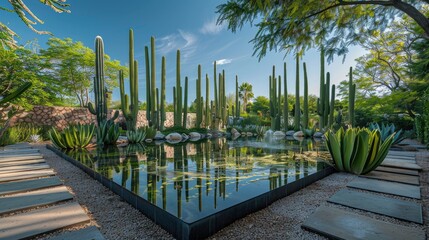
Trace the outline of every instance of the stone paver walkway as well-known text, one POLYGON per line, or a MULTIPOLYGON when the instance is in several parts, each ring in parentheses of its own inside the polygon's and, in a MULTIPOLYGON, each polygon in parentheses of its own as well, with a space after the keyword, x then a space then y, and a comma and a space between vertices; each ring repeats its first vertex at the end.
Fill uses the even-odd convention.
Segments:
MULTIPOLYGON (((423 219, 419 177, 418 170, 422 168, 416 164, 416 153, 390 151, 387 158, 378 169, 364 176, 361 176, 347 185, 348 189, 339 191, 330 198, 328 202, 352 208, 387 216, 405 221, 414 222, 419 224, 423 224, 423 219), (413 200, 403 200, 388 196, 382 196, 376 193, 381 193, 400 196, 415 199, 413 200), (368 192, 357 191, 358 189, 368 191, 368 192)), ((345 210, 330 206, 321 206, 303 223, 302 228, 315 232, 329 238, 340 239, 372 239, 376 240, 385 239, 426 239, 424 230, 414 228, 379 220, 374 219, 370 217, 354 213, 350 210, 345 210)))
MULTIPOLYGON (((42 156, 37 149, 32 149, 31 145, 23 143, 4 147, 0 149, 0 239, 25 239, 59 230, 73 226, 81 226, 88 223, 90 220, 88 216, 79 204, 73 200, 73 196, 62 183, 55 173, 44 160, 42 156)), ((104 238, 96 227, 91 227, 61 234, 55 239, 93 239, 102 240, 104 238)))

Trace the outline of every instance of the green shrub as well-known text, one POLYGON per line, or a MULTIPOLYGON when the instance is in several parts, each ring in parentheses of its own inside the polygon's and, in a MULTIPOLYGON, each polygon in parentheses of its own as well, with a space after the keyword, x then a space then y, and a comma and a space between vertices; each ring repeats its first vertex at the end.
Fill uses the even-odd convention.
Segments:
POLYGON ((387 155, 389 149, 393 142, 394 134, 392 134, 384 141, 382 141, 380 132, 378 129, 371 131, 365 128, 351 128, 345 131, 341 128, 335 133, 330 130, 325 134, 326 138, 326 142, 325 143, 332 157, 334 167, 339 171, 343 171, 353 173, 358 175, 362 174, 366 174, 378 167, 387 155))
POLYGON ((181 126, 174 126, 167 128, 161 132, 165 135, 167 135, 171 133, 177 133, 181 134, 186 133, 184 134, 189 134, 190 132, 189 130, 181 126))
POLYGON ((201 128, 193 127, 195 128, 191 128, 190 127, 189 132, 196 132, 202 134, 207 134, 208 130, 205 128, 201 128))
POLYGON ((95 124, 86 125, 78 124, 76 125, 71 125, 67 127, 61 132, 60 132, 53 128, 49 131, 49 137, 55 147, 62 149, 70 149, 83 148, 87 146, 90 142, 94 134, 95 130, 95 124))

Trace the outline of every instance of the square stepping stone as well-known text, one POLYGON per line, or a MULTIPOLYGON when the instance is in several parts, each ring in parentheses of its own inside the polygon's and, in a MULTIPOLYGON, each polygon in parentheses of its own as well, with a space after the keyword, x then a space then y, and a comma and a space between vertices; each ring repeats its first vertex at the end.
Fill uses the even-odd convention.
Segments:
POLYGON ((0 174, 0 183, 5 182, 17 181, 20 180, 37 178, 46 177, 55 175, 55 173, 51 170, 35 170, 31 171, 14 173, 10 173, 0 174))
POLYGON ((345 239, 352 240, 356 239, 375 240, 410 239, 417 240, 425 240, 425 233, 423 230, 390 223, 389 223, 353 213, 333 207, 321 206, 306 220, 302 226, 303 228, 329 238, 334 239, 345 239))
POLYGON ((338 204, 349 207, 353 208, 367 211, 399 219, 417 223, 423 224, 422 205, 414 202, 407 201, 366 193, 343 189, 339 191, 330 198, 327 202, 338 204))
POLYGON ((0 197, 0 214, 4 214, 27 209, 56 203, 73 199, 73 195, 69 193, 69 192, 65 186, 60 186, 58 187, 50 188, 46 189, 38 190, 25 193, 20 193, 4 197, 0 197))
POLYGON ((1 167, 0 170, 0 174, 5 173, 21 172, 26 171, 39 170, 44 169, 48 169, 51 167, 47 164, 43 163, 43 164, 24 165, 13 166, 5 167, 1 167))
POLYGON ((402 174, 406 175, 419 176, 419 174, 417 170, 403 169, 399 168, 395 168, 389 167, 380 166, 375 169, 377 171, 378 171, 394 173, 402 174))
POLYGON ((0 168, 12 166, 16 166, 31 165, 35 164, 46 163, 44 159, 34 159, 32 160, 25 160, 21 161, 9 162, 1 163, 0 161, 0 168))
POLYGON ((347 187, 360 189, 375 192, 383 193, 388 194, 417 199, 421 199, 420 187, 407 184, 392 182, 385 181, 367 178, 358 178, 348 183, 347 187))
POLYGON ((63 184, 60 179, 56 176, 52 176, 54 177, 50 177, 30 180, 26 180, 13 182, 1 183, 0 186, 0 195, 4 195, 8 194, 24 192, 30 191, 47 188, 57 186, 59 186, 63 184))
POLYGON ((413 176, 400 174, 383 172, 375 171, 373 171, 365 175, 360 175, 360 177, 370 178, 388 181, 408 184, 415 185, 420 185, 418 176, 413 176))
POLYGON ((413 170, 417 170, 419 171, 423 169, 418 165, 414 163, 403 162, 397 161, 388 160, 384 160, 381 164, 381 166, 391 167, 407 169, 413 170))
POLYGON ((47 233, 64 228, 89 222, 89 218, 78 203, 74 202, 69 204, 64 204, 47 208, 32 211, 3 218, 0 218, 0 239, 5 240, 20 239, 33 237, 42 234, 47 233))
POLYGON ((0 163, 12 162, 21 161, 37 159, 41 159, 44 157, 41 155, 30 155, 28 156, 18 156, 14 157, 0 158, 0 163))
POLYGON ((74 240, 78 239, 97 240, 103 240, 105 239, 99 230, 94 226, 90 226, 90 227, 78 230, 77 231, 67 232, 58 236, 51 238, 48 239, 50 240, 74 240))

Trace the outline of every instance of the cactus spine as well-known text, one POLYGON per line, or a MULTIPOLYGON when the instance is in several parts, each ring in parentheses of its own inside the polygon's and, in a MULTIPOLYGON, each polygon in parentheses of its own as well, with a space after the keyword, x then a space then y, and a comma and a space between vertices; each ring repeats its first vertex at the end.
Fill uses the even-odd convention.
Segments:
POLYGON ((303 63, 304 79, 304 87, 303 112, 303 129, 308 129, 309 124, 309 120, 308 103, 308 81, 307 74, 306 63, 303 63))
POLYGON ((301 116, 300 107, 299 88, 299 57, 297 54, 296 59, 296 83, 295 104, 295 108, 294 125, 295 125, 294 128, 295 131, 299 131, 300 129, 300 114, 301 116))
POLYGON ((354 109, 355 103, 356 85, 357 84, 353 84, 353 71, 352 67, 350 67, 349 76, 349 93, 348 104, 349 120, 352 127, 356 126, 355 125, 354 121, 355 115, 354 109))
POLYGON ((184 95, 184 99, 183 116, 183 127, 186 128, 187 126, 187 118, 188 102, 188 77, 185 77, 185 84, 184 95))
POLYGON ((284 130, 285 132, 288 131, 288 124, 289 112, 288 99, 287 82, 287 75, 286 66, 286 62, 284 62, 284 74, 283 78, 284 82, 284 99, 283 112, 284 126, 284 130))
MULTIPOLYGON (((100 36, 96 36, 95 45, 96 56, 95 63, 96 73, 94 79, 95 106, 93 106, 91 102, 88 105, 88 109, 92 114, 96 115, 97 122, 98 126, 102 126, 100 125, 107 120, 107 111, 106 90, 104 82, 104 44, 102 39, 100 36)), ((114 115, 111 119, 113 121, 118 117, 119 113, 117 110, 114 115)))

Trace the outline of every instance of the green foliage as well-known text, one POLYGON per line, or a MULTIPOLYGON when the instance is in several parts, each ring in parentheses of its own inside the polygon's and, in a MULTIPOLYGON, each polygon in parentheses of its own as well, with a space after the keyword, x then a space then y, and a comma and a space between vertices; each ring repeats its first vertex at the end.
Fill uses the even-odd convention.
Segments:
POLYGON ((19 133, 16 129, 12 127, 13 128, 9 128, 5 129, 4 133, 0 136, 0 146, 10 145, 15 143, 19 142, 19 133))
POLYGON ((49 137, 55 147, 62 149, 66 149, 85 148, 91 141, 95 131, 95 125, 91 124, 87 125, 78 124, 76 125, 71 125, 67 127, 61 132, 60 132, 53 128, 49 131, 49 137))
POLYGON ((133 131, 134 130, 127 130, 126 134, 129 143, 142 143, 145 139, 146 135, 145 128, 141 127, 137 129, 133 131))
POLYGON ((13 134, 16 135, 16 141, 19 142, 25 142, 29 141, 31 135, 39 135, 41 131, 41 128, 39 127, 34 126, 33 124, 21 123, 10 128, 13 132, 17 132, 13 134))
MULTIPOLYGON (((10 3, 13 10, 0 6, 0 11, 5 11, 11 13, 16 13, 25 25, 33 31, 39 34, 51 34, 50 32, 37 30, 32 26, 39 23, 43 25, 43 21, 38 18, 25 3, 21 0, 9 0, 8 2, 10 3)), ((0 45, 4 48, 17 48, 16 42, 14 38, 19 36, 5 25, 0 22, 0 45)), ((50 7, 54 11, 58 13, 66 12, 69 13, 70 11, 68 10, 69 4, 66 3, 66 0, 45 0, 39 2, 50 7)))
POLYGON ((97 142, 98 145, 115 145, 120 135, 119 123, 114 123, 112 119, 108 120, 102 121, 96 130, 97 142))
POLYGON ((258 28, 257 33, 251 41, 254 45, 254 53, 261 59, 268 51, 280 49, 288 54, 292 51, 301 52, 318 45, 324 45, 329 60, 331 60, 334 54, 341 55, 347 54, 349 45, 358 42, 365 42, 368 36, 379 30, 383 31, 389 27, 396 17, 406 14, 412 17, 423 30, 422 35, 429 36, 429 19, 423 15, 422 9, 428 1, 331 1, 305 0, 287 0, 283 1, 261 0, 256 1, 238 0, 231 0, 217 6, 218 24, 225 24, 233 33, 249 23, 258 28))
POLYGON ((153 139, 155 136, 157 132, 156 128, 154 127, 146 126, 145 125, 144 130, 146 134, 146 139, 153 139))
POLYGON ((392 134, 384 141, 382 141, 380 131, 376 130, 371 131, 365 128, 350 128, 345 131, 341 128, 335 133, 330 130, 325 134, 326 138, 326 145, 331 155, 335 168, 339 171, 343 171, 353 173, 358 175, 367 174, 379 166, 386 156, 390 147, 393 142, 394 134, 392 134))
POLYGON ((162 131, 163 134, 166 135, 170 134, 171 133, 176 133, 183 134, 181 133, 189 134, 191 131, 187 129, 182 127, 183 126, 173 126, 168 128, 167 128, 162 131))
MULTIPOLYGON (((62 39, 56 38, 50 38, 47 43, 48 48, 40 51, 40 56, 46 60, 45 67, 51 71, 50 74, 54 81, 59 84, 57 94, 78 103, 82 107, 88 106, 89 98, 89 93, 91 89, 91 82, 95 73, 95 54, 93 50, 83 45, 83 42, 76 42, 69 38, 62 39)), ((106 54, 104 54, 104 65, 105 69, 104 74, 106 86, 105 86, 109 91, 118 86, 117 79, 118 71, 122 69, 125 73, 125 67, 121 65, 119 61, 113 60, 106 54)))
POLYGON ((208 132, 209 131, 205 128, 201 128, 196 127, 188 129, 189 132, 196 132, 202 134, 207 134, 208 132))
POLYGON ((381 134, 381 138, 383 142, 384 141, 391 135, 394 134, 393 144, 401 143, 400 142, 405 139, 402 129, 398 131, 395 131, 395 125, 393 124, 387 124, 381 123, 381 127, 378 123, 374 122, 372 123, 370 123, 369 128, 371 130, 379 130, 381 134))

